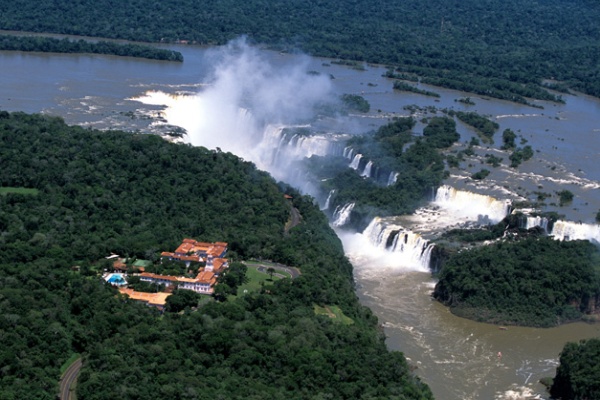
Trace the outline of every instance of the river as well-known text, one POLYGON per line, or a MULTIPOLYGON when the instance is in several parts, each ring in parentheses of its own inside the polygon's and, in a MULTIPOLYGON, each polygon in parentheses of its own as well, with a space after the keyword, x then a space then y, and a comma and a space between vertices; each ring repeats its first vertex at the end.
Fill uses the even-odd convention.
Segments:
MULTIPOLYGON (((595 164, 600 151, 600 101, 583 95, 565 95, 566 104, 536 103, 544 109, 485 98, 455 91, 420 85, 441 95, 438 99, 415 94, 392 91, 392 81, 382 77, 385 68, 367 65, 354 69, 323 59, 251 49, 240 43, 233 52, 189 46, 170 46, 184 54, 184 64, 94 55, 57 55, 0 51, 0 110, 40 112, 63 117, 68 123, 103 129, 113 128, 163 134, 171 132, 173 124, 187 128, 191 143, 234 152, 279 177, 293 179, 289 171, 268 167, 275 143, 263 139, 265 121, 272 125, 309 124, 322 135, 341 136, 373 130, 393 117, 411 115, 408 106, 418 105, 415 115, 418 119, 435 114, 433 108, 475 111, 488 116, 500 124, 500 131, 510 127, 535 150, 535 156, 516 171, 507 167, 491 168, 491 175, 480 183, 468 179, 469 174, 484 167, 482 156, 487 153, 508 157, 494 146, 480 146, 463 170, 453 172, 447 183, 458 189, 511 200, 532 199, 539 190, 555 196, 556 191, 567 189, 575 194, 575 200, 565 208, 549 202, 545 208, 565 215, 565 219, 591 225, 600 206, 600 171, 595 164), (360 94, 371 103, 370 114, 310 120, 311 106, 325 98, 332 99, 343 93, 360 94), (476 105, 468 106, 455 100, 469 95, 476 105)), ((429 297, 435 283, 424 268, 369 244, 365 236, 337 228, 347 253, 354 265, 357 293, 362 303, 372 309, 384 326, 389 349, 403 351, 438 399, 508 399, 545 398, 544 389, 536 382, 542 377, 553 375, 564 342, 600 336, 600 326, 577 323, 550 329, 499 327, 458 318, 429 297)), ((462 144, 475 135, 472 129, 458 122, 462 144)), ((318 154, 319 142, 309 151, 318 154)), ((303 183, 296 173, 294 184, 303 183)), ((427 224, 413 221, 412 225, 427 224)))

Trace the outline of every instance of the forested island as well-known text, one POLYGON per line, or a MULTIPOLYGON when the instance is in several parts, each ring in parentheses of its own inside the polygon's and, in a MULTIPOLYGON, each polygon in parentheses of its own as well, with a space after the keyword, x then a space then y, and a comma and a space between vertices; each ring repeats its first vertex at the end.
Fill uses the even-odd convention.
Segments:
POLYGON ((47 399, 56 397, 61 366, 78 353, 84 358, 77 388, 78 399, 153 398, 243 398, 302 399, 331 398, 432 399, 429 389, 414 376, 401 352, 388 352, 372 312, 359 304, 353 287, 352 268, 327 220, 308 196, 304 196, 229 153, 168 143, 157 136, 98 131, 66 126, 60 118, 0 111, 0 188, 0 298, 3 314, 0 325, 2 339, 0 396, 4 399, 47 399), (255 292, 203 303, 200 307, 161 315, 150 307, 126 299, 100 278, 104 257, 113 252, 141 258, 155 259, 159 250, 173 248, 186 236, 208 241, 221 240, 229 242, 231 261, 258 258, 281 262, 302 270, 299 278, 273 281, 255 292), (339 308, 352 323, 341 323, 317 311, 321 307, 339 308), (298 226, 284 229, 294 207, 302 218, 298 226))
POLYGON ((13 51, 28 51, 62 53, 83 53, 122 56, 142 58, 166 61, 172 61, 183 62, 183 55, 179 52, 165 49, 161 49, 147 45, 135 44, 124 44, 106 41, 99 41, 73 40, 66 38, 60 39, 38 36, 28 36, 0 35, 0 50, 13 51))
POLYGON ((283 50, 301 49, 313 55, 391 65, 395 71, 417 75, 425 83, 528 104, 529 98, 556 101, 562 101, 556 91, 576 90, 600 97, 600 26, 596 23, 600 18, 600 7, 597 2, 566 0, 496 2, 492 1, 472 2, 437 0, 425 2, 420 1, 298 2, 273 1, 268 3, 252 0, 241 3, 229 1, 209 4, 194 1, 154 0, 142 3, 132 2, 115 7, 109 0, 84 0, 76 4, 63 0, 48 2, 38 0, 4 2, 0 8, 0 29, 82 35, 152 42, 185 42, 214 45, 223 44, 240 35, 247 35, 252 40, 283 50))
POLYGON ((547 327, 581 319, 584 315, 597 312, 600 305, 600 267, 598 249, 588 241, 560 241, 536 234, 516 240, 502 240, 493 244, 463 250, 454 254, 444 263, 433 295, 436 299, 449 306, 454 314, 472 319, 504 325, 518 325, 547 327))

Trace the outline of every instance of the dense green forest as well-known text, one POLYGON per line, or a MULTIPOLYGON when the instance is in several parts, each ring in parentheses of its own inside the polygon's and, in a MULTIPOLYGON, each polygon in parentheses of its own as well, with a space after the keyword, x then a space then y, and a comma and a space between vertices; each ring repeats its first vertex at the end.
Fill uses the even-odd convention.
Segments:
POLYGON ((545 91, 544 87, 565 91, 569 87, 600 97, 600 3, 588 0, 548 0, 541 2, 531 0, 485 1, 434 0, 320 1, 294 2, 283 0, 265 2, 261 0, 208 2, 196 0, 136 0, 115 6, 110 0, 53 1, 5 0, 0 2, 0 29, 85 35, 153 42, 172 42, 184 40, 202 44, 223 44, 240 35, 248 35, 252 40, 285 50, 301 49, 315 55, 385 64, 422 77, 422 82, 520 102, 527 102, 526 97, 560 101, 560 97, 545 91))
POLYGON ((101 54, 134 57, 168 61, 175 61, 182 62, 183 58, 182 54, 178 52, 165 49, 161 49, 147 45, 133 44, 121 44, 113 42, 101 41, 94 42, 82 40, 59 39, 37 36, 26 36, 0 35, 0 50, 27 51, 45 52, 66 53, 82 53, 101 54))
MULTIPOLYGON (((595 311, 600 303, 600 260, 597 247, 587 241, 558 241, 551 238, 534 234, 518 240, 498 242, 453 253, 442 267, 433 297, 449 306, 458 315, 485 322, 545 327, 580 319, 584 314, 595 311)), ((487 237, 480 231, 477 240, 491 239, 499 233, 492 229, 487 237)))
POLYGON ((596 399, 600 398, 600 365, 597 361, 600 357, 600 339, 590 339, 575 343, 568 343, 564 348, 560 356, 560 363, 550 391, 553 398, 565 400, 588 399, 596 399))
POLYGON ((431 399, 430 390, 412 375, 402 353, 387 351, 375 317, 357 302, 352 279, 352 266, 344 256, 342 246, 311 198, 300 194, 231 154, 169 143, 156 136, 94 131, 66 125, 58 118, 1 111, 0 116, 0 186, 4 188, 0 196, 0 336, 3 344, 0 354, 0 399, 56 399, 61 365, 75 353, 84 355, 77 391, 78 399, 198 399, 203 398, 290 399, 431 399), (186 307, 190 299, 175 297, 168 309, 184 313, 159 312, 121 296, 95 273, 110 252, 156 260, 160 251, 175 248, 184 236, 207 241, 227 241, 230 245, 229 257, 232 262, 251 257, 276 260, 301 269, 301 277, 275 281, 254 292, 223 302, 207 301, 195 312, 186 307), (315 306, 337 305, 353 323, 344 325, 315 312, 315 306), (293 206, 302 216, 301 223, 286 232, 284 228, 293 206))
POLYGON ((307 162, 308 168, 317 181, 322 182, 322 190, 326 193, 335 190, 335 197, 331 200, 330 211, 349 203, 356 203, 351 216, 350 225, 362 230, 375 216, 408 214, 418 207, 432 188, 440 185, 445 175, 444 160, 440 150, 450 146, 459 139, 454 120, 447 117, 432 117, 420 136, 412 131, 416 122, 412 117, 396 118, 376 131, 368 134, 353 137, 346 144, 356 154, 362 154, 362 158, 356 170, 348 168, 349 159, 341 157, 311 157, 307 162), (369 178, 361 175, 369 161, 373 164, 369 178), (389 181, 390 174, 396 174, 396 182, 392 184, 389 181))

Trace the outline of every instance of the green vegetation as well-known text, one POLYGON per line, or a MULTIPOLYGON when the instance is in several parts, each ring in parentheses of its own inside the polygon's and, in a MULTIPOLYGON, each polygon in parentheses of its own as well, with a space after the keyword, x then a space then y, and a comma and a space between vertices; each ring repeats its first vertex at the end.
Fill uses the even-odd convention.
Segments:
POLYGON ((370 110, 370 105, 368 101, 363 97, 359 95, 343 94, 341 97, 344 107, 348 111, 355 111, 363 113, 368 113, 370 110))
POLYGON ((476 129, 481 139, 486 143, 492 143, 492 137, 499 127, 497 123, 490 120, 489 119, 474 112, 459 112, 461 111, 455 113, 456 117, 463 122, 471 126, 476 129))
POLYGON ((532 158, 534 153, 533 152, 532 147, 528 145, 522 148, 516 148, 513 152, 509 157, 511 162, 510 166, 513 168, 517 168, 521 163, 528 160, 532 158))
POLYGON ((422 89, 420 89, 417 87, 406 83, 401 81, 395 81, 393 85, 393 89, 396 90, 410 92, 420 94, 427 96, 439 98, 440 96, 439 94, 435 92, 422 89))
POLYGON ((486 169, 481 169, 481 170, 471 175, 471 179, 476 180, 482 180, 486 178, 490 173, 490 171, 486 169))
POLYGON ((585 399, 596 399, 600 398, 600 362, 600 339, 596 338, 595 339, 583 340, 578 343, 567 343, 560 354, 560 361, 550 392, 553 398, 566 400, 585 399))
POLYGON ((201 297, 201 295, 193 291, 189 290, 176 289, 166 300, 165 311, 170 312, 177 313, 182 311, 188 308, 196 307, 201 297))
MULTIPOLYGON (((422 201, 426 194, 430 193, 431 188, 439 186, 444 176, 444 158, 439 151, 452 145, 460 136, 455 129, 455 123, 451 118, 441 117, 432 117, 423 132, 423 136, 414 136, 412 132, 415 122, 413 118, 398 118, 380 128, 373 134, 354 137, 346 143, 357 153, 363 154, 363 160, 370 160, 374 166, 369 180, 365 179, 355 171, 348 168, 348 159, 339 159, 312 157, 306 162, 316 181, 321 181, 325 194, 335 188, 336 195, 331 204, 331 209, 351 202, 355 203, 350 222, 351 226, 361 228, 376 215, 396 215, 412 212, 422 201), (398 173, 396 184, 389 185, 389 178, 391 173, 398 173)), ((362 171, 366 165, 362 164, 358 167, 362 171)))
POLYGON ((452 255, 442 269, 433 296, 450 307, 453 313, 472 319, 494 323, 536 326, 551 326, 580 319, 582 315, 593 310, 600 302, 600 269, 595 246, 587 241, 575 241, 563 242, 535 235, 516 241, 501 241, 494 244, 461 251, 452 255))
POLYGON ((24 195, 36 195, 39 193, 38 189, 27 188, 5 187, 0 187, 0 195, 6 195, 10 193, 14 193, 24 195))
POLYGON ((461 98, 454 101, 457 101, 466 105, 475 105, 475 102, 470 98, 472 97, 467 97, 465 98, 461 98))
POLYGON ((460 139, 460 135, 456 131, 456 124, 453 119, 445 117, 433 117, 428 121, 428 125, 423 129, 423 134, 427 139, 428 143, 436 148, 443 149, 447 148, 451 146, 460 139))
POLYGON ((0 35, 0 50, 32 51, 41 52, 66 53, 87 53, 134 57, 158 60, 183 62, 183 55, 179 52, 165 49, 161 49, 147 45, 135 44, 121 44, 113 42, 102 41, 71 40, 66 38, 62 39, 58 39, 38 36, 24 36, 0 35))
MULTIPOLYGON (((274 399, 367 398, 431 399, 431 392, 411 372, 401 352, 388 352, 372 312, 360 305, 354 291, 351 266, 327 220, 310 197, 304 196, 231 154, 169 143, 156 136, 106 132, 66 126, 61 119, 44 116, 0 112, 0 186, 39 189, 37 197, 10 192, 0 197, 0 293, 3 316, 0 321, 2 339, 0 389, 1 399, 55 399, 61 368, 74 352, 82 354, 83 364, 77 383, 78 400, 129 398, 144 399, 210 398, 270 398, 274 399), (232 263, 249 257, 266 258, 302 269, 299 278, 268 281, 261 288, 243 295, 228 296, 227 302, 191 299, 183 289, 169 303, 169 312, 163 313, 122 296, 93 273, 111 252, 147 259, 158 252, 175 248, 184 237, 229 243, 228 257, 232 263), (314 305, 336 307, 355 323, 346 326, 314 314, 314 305), (284 233, 291 206, 299 210, 303 222, 284 233), (81 266, 81 273, 71 270, 74 264, 81 266), (285 200, 284 192, 294 199, 285 200)), ((235 269, 222 279, 239 281, 235 269)))
POLYGON ((77 353, 73 353, 64 363, 61 367, 60 370, 60 371, 61 377, 67 369, 76 361, 81 357, 81 355, 77 353))
POLYGON ((499 157, 495 156, 491 154, 486 154, 485 156, 485 160, 486 164, 492 165, 494 167, 499 167, 503 159, 499 157))
POLYGON ((558 192, 557 193, 559 197, 559 205, 562 206, 566 205, 568 203, 572 202, 574 195, 571 191, 567 190, 562 190, 558 192))
POLYGON ((152 0, 141 3, 135 1, 115 7, 109 0, 81 0, 75 6, 67 0, 45 1, 17 1, 3 3, 0 12, 0 29, 72 34, 153 42, 174 42, 182 40, 203 44, 222 44, 241 35, 248 35, 251 40, 284 50, 300 49, 315 55, 355 61, 355 65, 362 66, 364 61, 390 65, 400 74, 421 76, 421 82, 524 103, 530 98, 560 101, 560 97, 548 92, 542 83, 544 79, 554 79, 552 87, 565 91, 568 87, 600 97, 600 72, 598 55, 600 51, 600 6, 597 2, 568 0, 484 2, 463 2, 403 0, 383 1, 290 2, 277 0, 268 3, 252 0, 241 3, 230 0, 206 4, 191 0, 152 0))
POLYGON ((511 129, 505 129, 502 135, 502 139, 503 143, 501 148, 504 150, 510 150, 515 148, 516 147, 515 143, 516 135, 511 129))
POLYGON ((315 314, 327 316, 327 317, 332 319, 334 322, 339 323, 346 325, 349 325, 355 323, 352 319, 344 315, 343 311, 337 306, 333 305, 326 305, 322 307, 314 304, 314 310, 315 314))

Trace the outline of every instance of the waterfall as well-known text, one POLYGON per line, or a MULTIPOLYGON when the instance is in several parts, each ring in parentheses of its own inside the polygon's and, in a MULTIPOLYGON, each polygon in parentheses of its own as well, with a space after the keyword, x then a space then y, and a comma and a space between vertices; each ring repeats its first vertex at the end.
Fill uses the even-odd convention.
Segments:
POLYGON ((449 186, 445 185, 438 188, 435 198, 434 203, 438 206, 451 212, 455 218, 462 218, 471 220, 475 219, 481 224, 497 223, 503 219, 508 213, 510 206, 510 201, 498 200, 490 196, 478 194, 467 191, 457 190, 449 186))
POLYGON ((348 203, 342 207, 338 206, 335 210, 333 217, 334 220, 333 225, 337 227, 340 227, 346 224, 350 218, 351 212, 355 205, 355 203, 348 203))
POLYGON ((360 154, 356 154, 352 160, 349 167, 355 170, 357 170, 359 167, 360 161, 363 156, 359 153, 360 154))
POLYGON ((600 226, 595 224, 589 224, 558 220, 554 223, 551 234, 555 239, 562 240, 588 240, 596 243, 600 243, 600 226))
POLYGON ((384 251, 394 253, 399 256, 397 262, 401 263, 405 266, 414 267, 424 271, 428 271, 430 262, 431 254, 434 245, 429 243, 420 235, 392 222, 382 218, 376 217, 370 223, 363 233, 375 247, 384 251))
POLYGON ((549 229, 549 222, 548 218, 544 217, 536 216, 527 216, 526 220, 526 224, 525 228, 530 229, 535 227, 539 227, 541 228, 547 233, 549 232, 548 227, 549 229))
POLYGON ((391 171, 389 177, 388 176, 387 186, 390 186, 395 184, 399 175, 399 173, 397 172, 391 171))
POLYGON ((346 146, 343 151, 343 157, 345 158, 352 159, 352 157, 353 149, 351 147, 347 146, 346 146))
POLYGON ((322 209, 323 210, 328 210, 330 206, 330 201, 332 197, 335 192, 335 189, 332 189, 329 193, 324 205, 322 209))
POLYGON ((361 175, 361 176, 370 178, 369 177, 371 176, 371 171, 373 164, 373 162, 372 161, 368 161, 362 174, 361 175))

